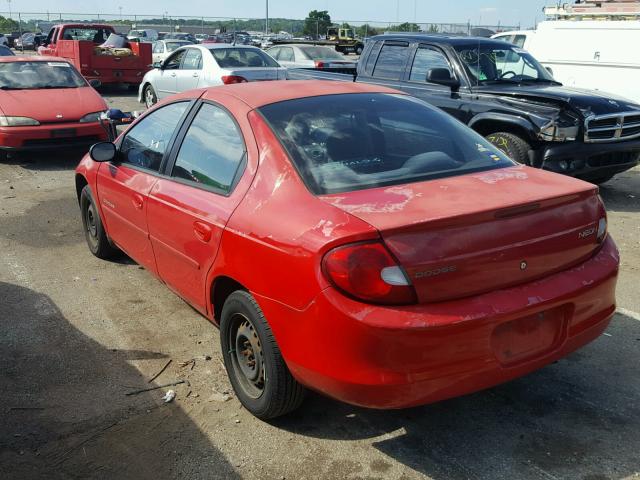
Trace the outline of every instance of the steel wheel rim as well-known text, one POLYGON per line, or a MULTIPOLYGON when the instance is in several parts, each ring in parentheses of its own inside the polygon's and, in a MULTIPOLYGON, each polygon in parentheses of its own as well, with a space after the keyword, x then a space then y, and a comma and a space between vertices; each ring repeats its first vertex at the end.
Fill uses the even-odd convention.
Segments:
POLYGON ((86 225, 86 229, 88 233, 92 240, 97 240, 98 232, 97 223, 94 210, 92 204, 89 204, 86 210, 85 221, 86 225))
POLYGON ((146 90, 146 93, 145 98, 147 107, 149 107, 153 106, 154 102, 153 101, 153 95, 151 90, 152 89, 148 87, 146 90))
POLYGON ((253 324, 245 315, 236 312, 231 319, 231 328, 229 332, 229 344, 230 348, 229 355, 233 369, 233 373, 245 394, 254 399, 261 397, 264 392, 266 377, 263 352, 260 340, 253 324))

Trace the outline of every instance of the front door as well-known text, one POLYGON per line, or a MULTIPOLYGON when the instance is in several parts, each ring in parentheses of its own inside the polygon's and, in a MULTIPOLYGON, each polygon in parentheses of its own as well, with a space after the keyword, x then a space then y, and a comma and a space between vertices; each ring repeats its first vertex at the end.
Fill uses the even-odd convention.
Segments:
POLYGON ((439 47, 430 45, 418 45, 406 83, 403 90, 416 97, 424 100, 440 108, 453 116, 466 123, 468 120, 466 111, 462 108, 463 102, 459 92, 454 92, 450 87, 427 82, 427 76, 430 70, 435 69, 448 69, 453 79, 456 75, 445 53, 439 47))
POLYGON ((148 115, 130 129, 121 141, 117 161, 103 164, 99 167, 97 183, 98 197, 109 237, 126 253, 145 268, 157 273, 147 225, 147 201, 149 193, 158 180, 158 173, 168 149, 175 130, 188 107, 190 102, 182 101, 165 106, 148 115))
POLYGON ((211 103, 203 103, 186 133, 172 165, 167 166, 167 174, 154 185, 149 195, 148 218, 150 236, 154 251, 160 278, 182 297, 202 312, 206 312, 206 277, 215 259, 226 224, 243 195, 234 188, 243 172, 246 161, 246 151, 243 137, 229 113, 223 109, 211 103))
POLYGON ((159 100, 171 95, 177 93, 177 75, 183 58, 187 50, 178 50, 169 57, 168 57, 154 82, 155 86, 156 94, 159 100))

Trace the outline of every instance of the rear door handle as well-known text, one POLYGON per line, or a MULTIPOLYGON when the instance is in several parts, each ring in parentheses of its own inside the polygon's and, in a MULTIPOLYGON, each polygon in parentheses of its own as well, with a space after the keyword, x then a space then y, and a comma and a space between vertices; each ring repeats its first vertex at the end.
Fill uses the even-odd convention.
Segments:
POLYGON ((142 210, 144 205, 144 199, 142 195, 138 194, 134 194, 132 200, 134 207, 139 210, 142 210))
POLYGON ((172 73, 170 76, 174 78, 176 77, 176 73, 172 73))
POLYGON ((193 225, 195 234, 198 239, 205 243, 207 243, 211 240, 212 236, 212 228, 208 225, 200 221, 196 221, 193 225))
POLYGON ((193 73, 193 75, 191 75, 195 78, 198 78, 199 76, 199 74, 197 73, 193 73))

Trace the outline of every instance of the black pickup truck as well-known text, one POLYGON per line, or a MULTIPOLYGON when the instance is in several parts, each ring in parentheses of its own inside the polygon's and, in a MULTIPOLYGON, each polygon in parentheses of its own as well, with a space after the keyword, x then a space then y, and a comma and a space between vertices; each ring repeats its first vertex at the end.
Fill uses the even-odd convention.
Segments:
POLYGON ((319 78, 370 83, 388 86, 408 93, 446 111, 478 132, 518 162, 599 183, 607 182, 616 174, 636 166, 640 158, 640 104, 599 92, 564 87, 529 53, 504 41, 481 38, 414 34, 373 36, 367 43, 358 64, 356 76, 298 70, 289 70, 289 79, 319 78))

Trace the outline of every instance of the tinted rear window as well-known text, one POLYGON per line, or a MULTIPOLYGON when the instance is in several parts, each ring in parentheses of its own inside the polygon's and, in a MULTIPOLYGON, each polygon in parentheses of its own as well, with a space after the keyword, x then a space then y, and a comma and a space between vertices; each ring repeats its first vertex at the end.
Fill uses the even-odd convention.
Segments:
POLYGON ((383 186, 390 186, 511 166, 513 162, 481 136, 448 115, 412 97, 401 95, 375 94, 345 94, 298 99, 265 106, 259 109, 289 153, 291 159, 309 189, 316 194, 329 194, 383 186))
POLYGON ((279 65, 273 58, 258 49, 242 48, 216 48, 210 50, 216 61, 221 68, 233 68, 256 67, 278 67, 279 65))
POLYGON ((374 77, 378 78, 394 80, 400 80, 402 77, 406 63, 409 57, 410 50, 408 44, 384 44, 377 60, 373 75, 374 77))

